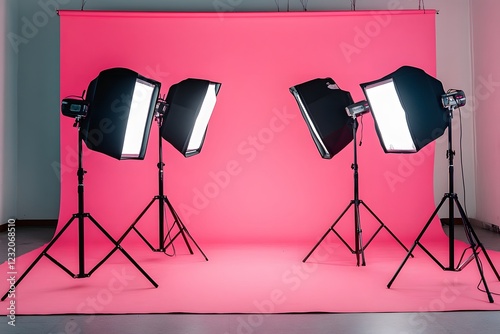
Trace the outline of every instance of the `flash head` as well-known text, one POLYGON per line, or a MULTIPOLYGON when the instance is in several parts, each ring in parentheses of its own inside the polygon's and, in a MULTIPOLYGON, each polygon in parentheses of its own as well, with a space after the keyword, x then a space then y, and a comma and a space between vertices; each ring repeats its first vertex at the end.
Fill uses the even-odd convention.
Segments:
POLYGON ((461 90, 454 90, 454 91, 444 94, 441 97, 443 107, 447 108, 448 109, 454 109, 458 107, 458 108, 464 106, 466 103, 466 98, 464 92, 461 90))
POLYGON ((162 117, 166 114, 168 107, 168 105, 166 101, 162 98, 158 98, 155 108, 155 114, 162 117))
POLYGON ((61 111, 64 116, 71 117, 75 118, 78 117, 84 118, 87 115, 89 104, 88 102, 82 99, 75 99, 70 98, 66 99, 63 99, 61 105, 61 111))
POLYGON ((345 109, 347 113, 350 117, 356 117, 370 111, 368 102, 365 100, 349 105, 345 109))

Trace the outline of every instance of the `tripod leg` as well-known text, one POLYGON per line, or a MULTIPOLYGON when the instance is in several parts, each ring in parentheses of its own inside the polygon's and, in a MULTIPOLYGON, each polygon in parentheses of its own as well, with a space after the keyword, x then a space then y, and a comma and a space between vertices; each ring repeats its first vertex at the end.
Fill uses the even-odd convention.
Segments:
POLYGON ((494 273, 498 281, 500 281, 500 276, 492 261, 487 252, 484 246, 481 242, 478 242, 478 246, 480 247, 483 252, 483 253, 494 273))
POLYGON ((356 250, 355 248, 357 262, 357 266, 360 266, 360 255, 361 257, 361 266, 365 266, 366 264, 364 253, 364 249, 362 239, 362 231, 360 218, 359 205, 360 200, 356 200, 354 205, 355 207, 355 236, 356 250))
POLYGON ((307 255, 307 256, 301 261, 305 263, 307 260, 321 243, 332 230, 332 228, 330 227, 315 245, 307 255))
POLYGON ((485 289, 489 302, 493 304, 494 300, 487 284, 487 282, 484 276, 484 271, 480 262, 479 257, 476 245, 473 243, 476 242, 478 247, 480 247, 488 261, 495 274, 498 280, 498 273, 495 268, 484 247, 477 236, 468 218, 459 201, 457 196, 454 196, 454 201, 458 208, 464 225, 465 231, 468 236, 468 238, 471 242, 472 251, 478 268, 479 273, 485 289))
MULTIPOLYGON (((179 231, 179 232, 182 236, 185 243, 190 253, 191 254, 195 254, 194 253, 187 239, 185 232, 187 230, 170 202, 167 197, 164 197, 164 200, 168 207, 174 219, 174 224, 178 225, 179 231)), ((171 242, 164 248, 166 248, 173 242, 171 242)))
POLYGON ((417 245, 420 245, 420 239, 421 239, 432 222, 432 221, 441 207, 444 203, 448 196, 445 194, 438 205, 433 213, 418 236, 414 243, 408 252, 404 260, 397 270, 396 272, 386 287, 390 288, 409 258, 412 254, 417 245))
MULTIPOLYGON (((166 248, 168 248, 180 234, 184 236, 184 233, 189 237, 196 247, 200 252, 206 261, 208 261, 208 259, 207 257, 200 247, 191 235, 185 226, 182 222, 183 221, 178 221, 179 229, 180 227, 181 231, 179 231, 165 247, 166 248)), ((188 239, 185 239, 187 245, 189 246, 189 244, 186 240, 188 239)), ((193 254, 192 250, 191 253, 192 254, 193 254)), ((191 249, 190 247, 187 248, 191 249)))
POLYGON ((153 245, 145 238, 135 226, 149 209, 158 198, 158 196, 155 196, 148 204, 134 221, 125 232, 117 241, 118 244, 121 244, 122 242, 131 231, 134 230, 139 236, 148 246, 151 250, 155 251, 155 249, 153 245))
POLYGON ((135 267, 146 277, 155 288, 157 288, 158 284, 141 268, 138 264, 120 245, 93 217, 89 214, 87 216, 102 233, 114 244, 115 248, 89 272, 89 276, 107 260, 116 250, 120 250, 135 267))
MULTIPOLYGON (((43 250, 31 264, 27 269, 14 284, 14 287, 17 287, 21 282, 35 266, 40 260, 43 256, 47 256, 47 252, 71 224, 78 215, 74 215, 57 234, 53 238, 43 250)), ((64 267, 59 264, 60 263, 54 262, 58 265, 66 272, 71 276, 75 276, 74 274, 64 267)), ((0 301, 4 301, 7 297, 10 291, 10 288, 3 296, 0 301)), ((55 261, 51 259, 51 261, 55 261)))
POLYGON ((168 199, 169 198, 164 197, 165 201, 170 210, 179 229, 179 231, 177 235, 164 247, 168 248, 173 242, 178 235, 181 234, 187 247, 190 252, 190 254, 193 254, 193 251, 191 247, 187 238, 188 236, 207 262, 208 258, 194 239, 184 224, 175 210, 173 206, 168 199))
POLYGON ((487 251, 482 243, 479 239, 472 226, 472 225, 466 216, 466 214, 458 200, 458 198, 455 198, 455 202, 457 206, 462 217, 466 217, 467 219, 463 219, 464 222, 464 227, 468 228, 468 232, 466 229, 466 233, 470 233, 478 247, 483 251, 483 253, 496 277, 499 282, 500 280, 500 276, 491 259, 489 256, 487 251), (465 225, 466 223, 468 225, 466 226, 465 225))
POLYGON ((359 201, 375 219, 379 222, 380 226, 380 227, 371 238, 365 246, 365 248, 366 248, 382 228, 383 228, 396 240, 398 244, 402 247, 408 252, 409 252, 409 250, 400 240, 382 221, 363 201, 359 201))
POLYGON ((475 261, 477 265, 479 273, 485 289, 486 294, 490 303, 494 303, 494 300, 490 291, 486 280, 484 276, 484 272, 480 262, 476 247, 472 247, 472 250, 474 255, 475 261))
POLYGON ((407 254, 405 258, 390 281, 389 282, 387 286, 388 288, 392 288, 391 287, 396 278, 399 274, 402 269, 406 263, 413 251, 416 247, 418 245, 418 241, 415 241, 414 243, 407 254))
POLYGON ((306 262, 307 260, 317 248, 326 237, 329 233, 333 231, 336 235, 337 234, 344 244, 354 253, 354 252, 346 242, 338 235, 334 229, 335 225, 338 223, 348 210, 348 209, 354 204, 352 200, 336 220, 328 229, 325 233, 315 245, 312 249, 303 260, 302 262, 306 262))

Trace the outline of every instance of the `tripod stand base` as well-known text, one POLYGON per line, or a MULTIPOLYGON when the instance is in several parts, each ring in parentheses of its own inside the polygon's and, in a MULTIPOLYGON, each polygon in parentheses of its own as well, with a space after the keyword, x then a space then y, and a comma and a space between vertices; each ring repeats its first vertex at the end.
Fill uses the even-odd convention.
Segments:
POLYGON ((407 251, 409 250, 397 237, 380 219, 362 200, 351 200, 347 207, 345 209, 316 244, 303 260, 305 263, 330 232, 333 232, 352 253, 356 255, 357 261, 357 266, 365 266, 366 262, 364 254, 364 251, 369 245, 380 231, 384 228, 397 242, 397 243, 407 251), (336 226, 351 207, 354 206, 355 214, 355 240, 356 245, 353 249, 335 229, 336 226), (380 225, 379 227, 365 245, 363 245, 362 238, 362 232, 359 211, 359 206, 361 205, 366 208, 369 213, 377 220, 380 225))
MULTIPOLYGON (((413 253, 414 249, 418 246, 443 270, 448 271, 458 272, 462 270, 473 260, 476 262, 480 276, 484 286, 489 302, 493 304, 494 300, 493 297, 489 289, 486 281, 484 275, 483 267, 479 258, 479 252, 482 251, 498 281, 500 281, 500 276, 483 245, 480 241, 459 201, 456 193, 446 193, 437 207, 418 236, 413 245, 408 252, 407 255, 386 287, 390 288, 409 258, 413 253), (450 263, 446 268, 420 241, 439 210, 446 200, 449 200, 451 206, 456 205, 459 210, 466 236, 471 246, 472 251, 472 255, 463 262, 455 266, 454 262, 453 249, 450 249, 450 263)), ((450 240, 451 244, 455 240, 450 240)))
MULTIPOLYGON (((44 256, 73 278, 77 279, 90 277, 100 266, 106 262, 108 258, 118 250, 144 275, 156 289, 158 285, 137 263, 104 228, 88 213, 78 213, 72 215, 72 217, 47 245, 43 250, 14 284, 13 286, 14 290, 44 256), (85 218, 89 219, 115 246, 107 255, 88 272, 85 272, 84 256, 83 251, 83 221, 85 218), (74 273, 52 256, 48 252, 50 249, 64 233, 67 229, 75 220, 79 223, 79 273, 74 273)), ((5 301, 11 290, 9 289, 0 300, 5 301)))
POLYGON ((366 266, 364 251, 379 232, 384 228, 405 250, 409 251, 394 234, 364 202, 359 197, 359 178, 358 165, 356 132, 358 124, 356 120, 357 115, 353 114, 351 123, 352 127, 353 147, 353 152, 354 158, 351 167, 353 171, 354 194, 353 198, 345 209, 308 254, 303 260, 304 263, 311 255, 330 232, 334 232, 342 242, 352 253, 356 255, 357 262, 357 266, 366 266), (335 229, 335 227, 351 206, 354 206, 354 221, 355 243, 355 248, 353 249, 342 237, 335 229), (363 245, 360 215, 359 209, 360 205, 364 206, 371 215, 379 222, 380 226, 369 240, 366 245, 363 245))
POLYGON ((191 235, 166 196, 157 195, 151 200, 145 208, 117 242, 120 244, 133 229, 153 252, 161 252, 165 253, 170 246, 172 246, 177 237, 182 236, 185 244, 190 254, 193 255, 194 253, 188 239, 188 237, 202 255, 206 261, 209 261, 207 257, 191 235), (159 244, 156 249, 139 230, 136 226, 137 224, 156 201, 159 201, 160 207, 164 204, 166 204, 174 220, 173 226, 168 230, 166 234, 163 231, 163 224, 165 220, 163 209, 160 208, 159 231, 159 244), (172 237, 169 235, 174 227, 178 228, 177 233, 172 237), (168 243, 165 242, 169 239, 168 243))

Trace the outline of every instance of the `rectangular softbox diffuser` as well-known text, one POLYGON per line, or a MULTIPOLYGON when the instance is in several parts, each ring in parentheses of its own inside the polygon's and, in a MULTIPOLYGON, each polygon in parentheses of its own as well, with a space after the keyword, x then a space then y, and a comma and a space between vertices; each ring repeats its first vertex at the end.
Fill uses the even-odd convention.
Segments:
POLYGON ((152 121, 161 84, 153 80, 143 77, 131 70, 123 68, 113 68, 102 71, 89 85, 86 98, 89 104, 88 115, 81 121, 81 128, 83 140, 89 149, 102 153, 117 159, 143 159, 146 151, 152 121))
POLYGON ((330 159, 353 140, 352 125, 353 120, 346 112, 345 108, 354 102, 349 92, 341 90, 330 77, 312 80, 295 86, 290 88, 290 91, 297 101, 300 110, 318 150, 323 158, 330 159))
POLYGON ((221 87, 220 83, 213 82, 206 80, 189 78, 171 86, 166 98, 167 110, 161 128, 161 136, 186 157, 190 157, 199 153, 203 145, 209 121, 216 102, 216 97, 221 87))
POLYGON ((385 153, 413 153, 418 151, 428 144, 442 135, 447 126, 447 111, 442 105, 441 100, 444 90, 441 82, 420 69, 408 66, 403 66, 394 72, 378 80, 360 84, 369 103, 375 122, 377 134, 385 153))

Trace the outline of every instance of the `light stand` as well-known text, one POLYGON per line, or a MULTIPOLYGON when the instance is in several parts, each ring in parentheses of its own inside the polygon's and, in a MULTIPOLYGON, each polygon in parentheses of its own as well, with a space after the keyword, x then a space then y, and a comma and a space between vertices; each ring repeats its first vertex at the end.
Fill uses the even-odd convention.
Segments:
MULTIPOLYGON (((78 213, 73 214, 69 220, 64 226, 54 237, 28 268, 15 283, 13 287, 17 287, 21 282, 42 258, 44 256, 54 263, 65 272, 73 278, 86 278, 91 276, 116 250, 120 250, 129 260, 150 282, 156 289, 158 285, 137 263, 120 245, 120 242, 116 241, 89 213, 85 212, 84 207, 84 174, 87 172, 83 169, 82 158, 82 135, 80 126, 81 116, 76 116, 74 125, 78 130, 78 169, 77 173, 78 179, 78 213), (85 225, 84 227, 85 218, 89 219, 115 246, 107 255, 88 272, 85 269, 85 244, 84 239, 85 225), (78 273, 74 273, 48 253, 50 249, 56 242, 59 238, 75 220, 78 222, 78 273)), ((2 296, 1 300, 4 301, 9 293, 10 290, 2 296)))
POLYGON ((354 153, 354 161, 351 167, 354 173, 354 198, 326 232, 303 260, 305 263, 307 260, 330 232, 335 233, 346 247, 354 254, 356 254, 357 266, 365 266, 366 264, 364 253, 364 251, 375 237, 383 228, 387 230, 392 237, 406 250, 409 251, 404 245, 367 205, 359 198, 359 181, 357 157, 357 142, 356 135, 357 129, 356 114, 352 114, 352 129, 354 153), (355 243, 355 248, 353 249, 335 229, 335 227, 350 208, 354 205, 354 221, 355 243), (362 237, 362 233, 359 209, 360 205, 364 206, 373 217, 379 222, 380 226, 365 245, 363 245, 362 237))
MULTIPOLYGON (((159 191, 158 195, 154 196, 150 202, 118 241, 120 244, 126 236, 133 230, 138 234, 141 239, 145 242, 152 251, 161 252, 165 252, 173 243, 178 236, 181 235, 191 255, 194 254, 187 237, 189 237, 196 247, 207 261, 209 261, 207 257, 193 238, 179 217, 166 195, 164 195, 164 184, 163 177, 164 173, 163 169, 164 165, 163 161, 162 138, 159 134, 159 161, 157 165, 158 167, 158 187, 159 191), (149 209, 158 200, 159 208, 158 215, 159 219, 158 240, 158 247, 156 248, 152 245, 142 233, 137 229, 136 225, 149 209), (174 220, 174 224, 165 235, 165 204, 166 204, 174 220), (170 238, 170 231, 177 225, 178 231, 174 236, 170 238), (169 237, 169 241, 165 246, 165 242, 169 237)), ((157 111, 154 117, 160 130, 163 122, 163 114, 157 111)))
POLYGON ((454 166, 453 161, 455 153, 452 148, 452 126, 451 121, 453 117, 453 110, 456 106, 448 106, 447 129, 448 127, 448 145, 447 156, 449 164, 448 170, 449 172, 449 192, 445 193, 439 204, 427 222, 410 249, 404 260, 386 287, 390 288, 398 275, 416 247, 420 246, 425 253, 443 270, 457 272, 463 270, 474 258, 475 260, 490 303, 494 302, 492 295, 485 279, 483 269, 478 255, 481 250, 499 281, 500 281, 500 276, 493 264, 486 250, 474 230, 454 190, 454 166), (420 240, 423 236, 437 214, 439 210, 446 200, 448 200, 449 210, 449 265, 446 267, 428 250, 423 245, 420 240), (457 207, 461 217, 466 237, 471 246, 473 254, 462 262, 463 256, 455 268, 454 241, 454 203, 457 207))

